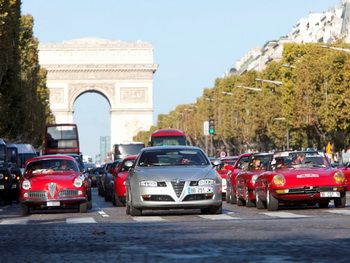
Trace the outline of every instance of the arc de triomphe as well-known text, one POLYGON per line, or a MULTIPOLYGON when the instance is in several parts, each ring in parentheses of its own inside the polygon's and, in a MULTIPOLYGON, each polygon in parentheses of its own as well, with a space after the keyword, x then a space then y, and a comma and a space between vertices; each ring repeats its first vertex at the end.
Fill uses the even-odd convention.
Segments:
MULTIPOLYGON (((142 130, 148 130, 153 123, 153 75, 158 67, 153 61, 153 47, 151 43, 138 41, 129 43, 113 40, 94 38, 84 38, 74 40, 64 41, 60 43, 40 43, 39 48, 39 62, 42 67, 47 69, 47 84, 50 94, 50 107, 55 117, 56 123, 73 123, 74 103, 79 96, 87 92, 97 92, 106 98, 110 106, 111 145, 118 142, 132 141, 132 137, 142 130)), ((95 107, 90 105, 86 107, 95 107)))

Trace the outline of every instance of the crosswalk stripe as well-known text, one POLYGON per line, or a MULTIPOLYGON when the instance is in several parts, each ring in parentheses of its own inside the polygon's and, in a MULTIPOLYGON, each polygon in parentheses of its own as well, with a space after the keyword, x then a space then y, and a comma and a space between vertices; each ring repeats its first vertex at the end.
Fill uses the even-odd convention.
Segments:
POLYGON ((155 216, 147 216, 141 217, 142 216, 138 217, 133 217, 131 218, 135 221, 142 222, 148 222, 163 221, 168 221, 168 220, 161 218, 163 217, 155 216))
POLYGON ((336 214, 349 215, 350 215, 350 210, 327 210, 327 212, 336 214))
POLYGON ((5 219, 1 221, 0 224, 5 225, 23 225, 27 224, 29 220, 27 219, 5 219))
POLYGON ((288 218, 307 218, 312 216, 303 215, 300 215, 292 213, 286 212, 268 212, 266 213, 260 213, 258 214, 266 215, 271 217, 288 218))
POLYGON ((66 221, 67 224, 72 224, 89 223, 98 223, 93 219, 95 218, 89 217, 83 217, 79 218, 67 218, 66 221))
POLYGON ((109 217, 109 215, 105 213, 105 212, 101 210, 102 211, 98 211, 99 214, 103 217, 109 217))
POLYGON ((220 214, 222 215, 200 215, 198 216, 205 219, 216 220, 239 220, 242 218, 234 217, 224 214, 220 214))

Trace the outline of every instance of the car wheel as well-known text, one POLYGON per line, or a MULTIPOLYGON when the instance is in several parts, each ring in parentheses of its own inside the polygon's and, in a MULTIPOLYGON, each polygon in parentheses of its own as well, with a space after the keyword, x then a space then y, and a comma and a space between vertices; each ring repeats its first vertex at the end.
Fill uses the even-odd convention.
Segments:
POLYGON ((266 209, 266 206, 264 202, 260 199, 257 190, 256 192, 256 208, 259 209, 266 209))
POLYGON ((140 208, 136 208, 132 205, 132 201, 130 207, 130 215, 133 216, 141 216, 142 214, 142 209, 140 208))
POLYGON ((318 204, 319 208, 328 208, 329 206, 329 201, 322 201, 324 202, 319 202, 318 204))
POLYGON ((344 208, 346 204, 346 195, 344 194, 342 194, 340 198, 338 198, 334 199, 334 204, 336 208, 344 208))
POLYGON ((27 216, 29 213, 29 206, 25 204, 21 203, 20 206, 20 215, 23 216, 27 216))
POLYGON ((245 199, 246 205, 246 207, 254 207, 255 205, 255 204, 249 197, 249 190, 247 186, 245 186, 245 193, 246 201, 245 199))
POLYGON ((277 211, 279 207, 279 204, 278 199, 277 199, 272 195, 270 190, 268 190, 267 193, 267 209, 270 211, 277 211))
POLYGON ((87 203, 87 209, 92 209, 92 200, 89 200, 87 203))
POLYGON ((105 201, 107 202, 111 201, 111 196, 108 192, 108 191, 105 190, 104 197, 105 201))
POLYGON ((126 214, 129 215, 130 215, 130 201, 128 200, 130 200, 129 196, 129 192, 127 188, 126 193, 126 214))
POLYGON ((230 194, 229 187, 227 187, 225 198, 226 203, 230 203, 230 194))
POLYGON ((232 188, 231 187, 230 196, 230 204, 236 204, 237 202, 236 196, 235 196, 232 188))
POLYGON ((201 209, 201 213, 204 214, 222 214, 222 202, 221 205, 217 206, 209 207, 210 208, 205 208, 201 209))
POLYGON ((12 190, 6 190, 4 198, 4 201, 5 205, 12 205, 12 190))
POLYGON ((80 203, 79 208, 79 212, 82 213, 86 213, 87 211, 88 206, 87 202, 83 202, 85 203, 80 203))
POLYGON ((119 197, 115 192, 114 195, 113 199, 114 201, 113 205, 119 207, 121 207, 125 205, 120 201, 119 197))
POLYGON ((245 206, 245 202, 244 199, 240 198, 238 194, 238 191, 236 191, 236 200, 237 206, 245 206))

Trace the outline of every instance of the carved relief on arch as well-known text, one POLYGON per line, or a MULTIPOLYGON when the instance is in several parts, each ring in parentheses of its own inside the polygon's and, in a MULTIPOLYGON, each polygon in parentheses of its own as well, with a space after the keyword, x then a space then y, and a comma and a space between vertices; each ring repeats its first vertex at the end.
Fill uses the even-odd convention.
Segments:
POLYGON ((101 93, 104 97, 105 96, 111 106, 113 105, 111 104, 114 100, 115 92, 115 88, 114 83, 75 83, 73 84, 69 84, 68 87, 69 101, 69 105, 73 106, 74 102, 81 94, 89 91, 101 93))

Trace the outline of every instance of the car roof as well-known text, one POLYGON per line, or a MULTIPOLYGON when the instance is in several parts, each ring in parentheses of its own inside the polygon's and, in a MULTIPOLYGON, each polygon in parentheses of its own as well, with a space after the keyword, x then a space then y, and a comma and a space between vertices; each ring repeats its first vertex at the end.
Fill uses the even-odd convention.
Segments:
POLYGON ((178 149, 195 150, 201 150, 202 152, 202 149, 198 147, 194 146, 188 146, 174 145, 170 145, 168 146, 154 146, 148 147, 141 149, 140 153, 147 151, 155 150, 170 149, 178 149))

